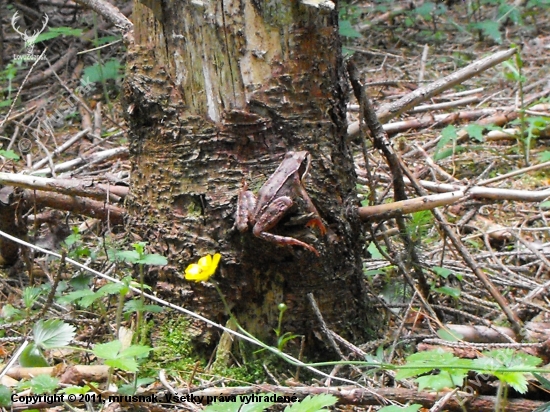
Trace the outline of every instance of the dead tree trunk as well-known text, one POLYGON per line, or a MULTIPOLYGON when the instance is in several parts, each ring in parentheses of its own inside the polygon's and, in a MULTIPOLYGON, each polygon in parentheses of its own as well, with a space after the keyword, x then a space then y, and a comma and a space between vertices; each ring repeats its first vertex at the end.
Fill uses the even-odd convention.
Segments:
MULTIPOLYGON (((130 227, 137 238, 149 241, 156 251, 165 255, 171 263, 157 273, 157 280, 167 280, 173 289, 171 299, 223 324, 228 317, 218 294, 209 283, 192 284, 183 280, 184 267, 206 254, 220 252, 223 259, 214 280, 218 283, 239 323, 251 333, 273 344, 280 302, 288 305, 283 330, 306 336, 309 349, 319 348, 319 324, 306 295, 312 293, 328 326, 333 330, 356 342, 366 341, 378 326, 377 317, 370 311, 363 282, 361 263, 362 248, 361 228, 357 215, 356 177, 351 154, 345 142, 345 106, 348 90, 343 68, 338 32, 338 10, 321 9, 306 5, 297 0, 164 0, 160 1, 136 1, 134 13, 135 31, 129 50, 125 93, 129 106, 133 167, 128 209, 132 216, 130 227), (234 228, 237 198, 244 185, 256 193, 278 166, 287 151, 309 151, 313 160, 305 186, 327 228, 326 236, 300 222, 286 225, 284 219, 269 232, 298 239, 315 247, 320 256, 300 246, 283 246, 255 237, 250 231, 243 234, 234 228)), ((297 197, 297 211, 286 215, 297 219, 304 214, 303 198, 297 197)), ((203 340, 212 342, 211 331, 199 325, 203 340)))

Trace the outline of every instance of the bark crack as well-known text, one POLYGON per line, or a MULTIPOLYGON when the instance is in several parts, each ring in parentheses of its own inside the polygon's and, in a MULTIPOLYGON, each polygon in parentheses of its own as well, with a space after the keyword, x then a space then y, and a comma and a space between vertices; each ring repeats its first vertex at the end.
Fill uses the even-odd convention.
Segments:
POLYGON ((229 72, 231 77, 231 81, 233 93, 233 101, 236 101, 237 94, 235 88, 235 81, 233 69, 231 62, 231 56, 229 50, 229 42, 227 34, 227 25, 225 17, 225 5, 223 0, 221 1, 222 9, 221 15, 224 29, 223 31, 225 47, 225 54, 226 54, 229 66, 229 72))

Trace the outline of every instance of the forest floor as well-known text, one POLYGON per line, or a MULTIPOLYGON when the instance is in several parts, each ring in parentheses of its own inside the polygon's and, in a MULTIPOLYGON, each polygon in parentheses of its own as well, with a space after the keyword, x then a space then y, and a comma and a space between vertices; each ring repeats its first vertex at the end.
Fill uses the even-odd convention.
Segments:
MULTIPOLYGON (((374 218, 367 224, 366 248, 370 254, 364 265, 366 284, 390 326, 382 339, 352 348, 345 358, 368 360, 368 367, 346 369, 341 375, 358 382, 360 392, 336 393, 344 410, 379 410, 386 401, 397 408, 410 402, 407 411, 426 410, 445 394, 449 395, 442 410, 550 410, 550 383, 535 369, 550 362, 550 304, 547 291, 550 285, 550 173, 550 150, 546 149, 550 131, 550 3, 540 0, 515 5, 504 1, 417 3, 380 0, 374 4, 358 2, 341 6, 340 19, 345 54, 352 54, 376 111, 380 114, 387 105, 460 70, 477 60, 516 46, 520 52, 507 61, 476 72, 453 86, 442 89, 383 125, 396 153, 427 194, 458 193, 460 198, 440 207, 438 216, 420 208, 406 215, 407 234, 399 234, 393 219, 374 218), (420 273, 423 279, 414 289, 403 272, 420 273)), ((32 7, 1 3, 0 126, 2 169, 0 203, 6 204, 16 195, 40 205, 27 216, 29 242, 50 250, 68 249, 68 256, 89 263, 104 274, 111 268, 106 253, 134 264, 142 251, 123 252, 122 201, 129 183, 128 140, 121 95, 126 51, 117 28, 72 3, 35 2, 32 7), (41 176, 108 183, 112 185, 108 224, 102 224, 94 203, 72 202, 70 195, 87 196, 85 187, 68 187, 49 197, 26 180, 16 183, 7 181, 25 170, 41 176), (11 58, 22 50, 21 35, 14 28, 26 27, 43 33, 33 53, 44 53, 48 59, 22 64, 11 58), (26 188, 26 193, 13 192, 12 186, 26 188)), ((58 304, 78 303, 82 309, 95 308, 101 316, 78 315, 78 341, 92 343, 105 322, 119 325, 121 312, 112 310, 104 296, 123 295, 120 289, 99 292, 102 281, 91 292, 85 275, 62 281, 55 274, 62 266, 41 255, 34 257, 35 287, 30 288, 24 264, 4 241, 2 253, 8 267, 2 280, 0 323, 7 336, 23 336, 46 309, 70 323, 75 313, 58 304), (82 281, 80 291, 61 301, 50 293, 52 284, 64 288, 82 281)), ((363 207, 394 202, 391 171, 364 128, 351 131, 363 207)), ((285 377, 245 367, 236 375, 211 375, 193 360, 181 365, 180 382, 198 386, 206 396, 237 393, 212 388, 232 382, 256 384, 256 380, 274 383, 269 389, 283 394, 285 377)), ((25 232, 4 216, 17 216, 17 208, 0 209, 0 230, 14 234, 25 232)), ((109 347, 94 354, 127 367, 137 355, 108 358, 121 349, 109 347)), ((285 386, 294 394, 316 394, 319 386, 302 383, 300 387, 285 386)), ((14 351, 13 340, 0 338, 0 354, 9 360, 14 351)), ((361 108, 350 92, 349 123, 357 122, 361 108)), ((40 326, 51 334, 75 337, 61 325, 40 326)), ((425 194, 406 179, 407 195, 415 199, 425 194)), ((167 345, 182 345, 180 335, 169 337, 167 345)), ((121 11, 130 16, 131 4, 117 4, 121 11)), ((139 384, 164 387, 151 378, 139 384)), ((199 410, 197 406, 185 403, 184 410, 199 410)))

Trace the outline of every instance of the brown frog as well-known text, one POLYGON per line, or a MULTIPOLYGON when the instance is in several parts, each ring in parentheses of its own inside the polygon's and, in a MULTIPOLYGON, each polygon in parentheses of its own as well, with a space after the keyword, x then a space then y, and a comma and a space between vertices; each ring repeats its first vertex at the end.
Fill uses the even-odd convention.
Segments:
POLYGON ((311 160, 308 151, 300 151, 298 152, 288 152, 277 169, 269 178, 260 189, 257 197, 245 188, 239 193, 236 216, 236 226, 239 231, 244 232, 251 226, 254 235, 267 241, 285 245, 292 245, 304 247, 319 256, 318 251, 311 245, 291 237, 272 234, 267 231, 276 226, 294 204, 295 200, 301 199, 305 204, 306 209, 312 217, 306 225, 311 226, 317 226, 323 236, 327 231, 317 210, 305 189, 303 181, 308 172, 311 160))

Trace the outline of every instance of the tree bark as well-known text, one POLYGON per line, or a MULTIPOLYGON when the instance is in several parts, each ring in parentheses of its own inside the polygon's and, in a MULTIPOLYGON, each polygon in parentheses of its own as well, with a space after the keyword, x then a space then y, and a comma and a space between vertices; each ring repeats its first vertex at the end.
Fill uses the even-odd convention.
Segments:
MULTIPOLYGON (((306 297, 307 292, 313 294, 328 326, 349 339, 361 342, 373 337, 379 321, 369 308, 362 276, 361 259, 363 246, 357 213, 356 178, 351 154, 344 139, 346 134, 345 107, 348 89, 345 78, 338 33, 338 13, 305 5, 296 0, 190 0, 142 1, 135 2, 134 19, 135 29, 133 42, 129 44, 125 93, 128 106, 133 170, 127 207, 131 216, 130 227, 136 238, 149 241, 155 250, 165 255, 171 264, 150 275, 150 281, 166 280, 173 286, 171 298, 222 324, 229 317, 217 292, 208 282, 193 284, 182 280, 185 267, 207 253, 222 253, 221 265, 214 277, 238 321, 246 330, 267 342, 274 344, 280 303, 287 305, 282 331, 305 335, 309 351, 319 349, 319 325, 306 297), (314 159, 305 185, 327 228, 327 236, 303 225, 278 223, 272 232, 296 238, 312 245, 320 252, 320 256, 298 246, 280 246, 234 229, 234 217, 238 195, 245 183, 255 193, 277 168, 286 152, 308 150, 314 159)), ((212 342, 212 331, 201 327, 203 342, 212 342)))

